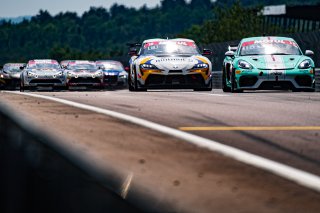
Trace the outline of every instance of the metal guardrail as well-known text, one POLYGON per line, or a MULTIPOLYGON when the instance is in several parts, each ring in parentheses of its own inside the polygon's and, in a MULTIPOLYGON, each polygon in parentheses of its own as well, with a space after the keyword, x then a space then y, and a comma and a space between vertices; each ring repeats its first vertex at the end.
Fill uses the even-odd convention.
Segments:
POLYGON ((51 136, 21 117, 0 102, 0 206, 0 213, 18 213, 27 212, 40 213, 47 212, 51 213, 62 212, 75 212, 80 213, 95 212, 166 212, 175 210, 172 206, 160 200, 145 187, 140 185, 128 182, 129 173, 100 160, 79 152, 72 146, 51 136))
MULTIPOLYGON (((222 71, 213 71, 213 77, 212 75, 213 81, 213 88, 216 89, 221 89, 222 87, 222 71)), ((316 68, 315 71, 316 80, 316 84, 315 87, 317 92, 320 92, 320 68, 316 68)))

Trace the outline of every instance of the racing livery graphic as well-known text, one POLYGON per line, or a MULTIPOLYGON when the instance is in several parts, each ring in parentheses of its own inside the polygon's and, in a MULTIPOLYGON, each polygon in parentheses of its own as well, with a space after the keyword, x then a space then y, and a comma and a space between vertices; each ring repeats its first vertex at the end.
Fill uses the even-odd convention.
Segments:
POLYGON ((303 56, 302 52, 297 44, 293 39, 285 37, 254 37, 242 39, 238 47, 235 52, 231 51, 227 51, 225 54, 226 56, 223 63, 222 86, 224 92, 241 92, 244 90, 271 89, 283 89, 295 91, 307 91, 311 92, 315 91, 315 75, 314 62, 309 56, 313 55, 313 51, 307 50, 303 56))
MULTIPOLYGON (((212 65, 209 59, 201 55, 198 48, 193 40, 176 38, 178 39, 150 39, 143 42, 139 51, 130 51, 132 56, 129 62, 130 63, 129 82, 129 91, 145 91, 148 89, 169 88, 176 89, 174 88, 192 89, 202 91, 212 91, 212 65)), ((203 55, 210 55, 212 51, 204 50, 203 55)))

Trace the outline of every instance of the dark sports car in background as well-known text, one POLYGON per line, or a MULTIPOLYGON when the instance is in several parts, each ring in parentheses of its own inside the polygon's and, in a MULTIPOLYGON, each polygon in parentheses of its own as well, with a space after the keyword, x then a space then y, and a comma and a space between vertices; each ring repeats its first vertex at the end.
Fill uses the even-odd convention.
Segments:
POLYGON ((126 87, 128 83, 128 74, 125 70, 124 67, 121 62, 112 60, 98 60, 97 62, 96 60, 96 65, 103 71, 104 75, 104 82, 105 86, 121 86, 126 87))
POLYGON ((0 85, 2 88, 9 89, 16 89, 20 84, 20 76, 22 71, 21 67, 23 67, 26 65, 23 63, 6 63, 3 67, 3 68, 0 72, 0 85))

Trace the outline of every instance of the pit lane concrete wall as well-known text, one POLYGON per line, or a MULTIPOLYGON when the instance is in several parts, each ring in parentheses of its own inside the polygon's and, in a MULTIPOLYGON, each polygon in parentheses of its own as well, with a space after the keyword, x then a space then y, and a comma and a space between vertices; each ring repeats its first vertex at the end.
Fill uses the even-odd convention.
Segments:
POLYGON ((49 133, 42 130, 10 109, 0 101, 0 213, 22 213, 26 212, 41 213, 73 212, 82 213, 92 212, 96 213, 101 212, 157 212, 166 211, 172 207, 158 204, 153 200, 153 195, 139 188, 130 188, 130 192, 125 192, 128 173, 112 165, 108 165, 108 162, 102 162, 89 156, 79 153, 74 145, 65 142, 51 136, 49 133))

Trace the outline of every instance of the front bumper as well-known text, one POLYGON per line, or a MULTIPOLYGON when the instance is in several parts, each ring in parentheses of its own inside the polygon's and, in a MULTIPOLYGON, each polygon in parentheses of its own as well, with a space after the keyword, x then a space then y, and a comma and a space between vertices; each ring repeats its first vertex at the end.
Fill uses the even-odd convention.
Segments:
POLYGON ((103 81, 103 79, 101 78, 83 77, 79 77, 75 78, 76 77, 72 77, 67 79, 67 85, 70 86, 77 86, 94 87, 100 87, 104 86, 103 81))
POLYGON ((66 82, 65 78, 61 78, 45 77, 38 76, 37 78, 33 78, 29 77, 25 78, 23 84, 25 85, 23 86, 38 87, 64 87, 66 86, 66 82))
POLYGON ((211 81, 211 72, 207 69, 198 69, 190 71, 176 70, 163 71, 155 70, 149 70, 141 72, 142 75, 138 76, 140 86, 150 88, 182 88, 191 89, 207 87, 211 81))
POLYGON ((295 89, 293 88, 300 89, 310 89, 314 88, 315 82, 315 78, 313 69, 301 70, 294 69, 292 70, 247 70, 235 69, 235 77, 238 89, 254 90, 259 89, 295 89))

